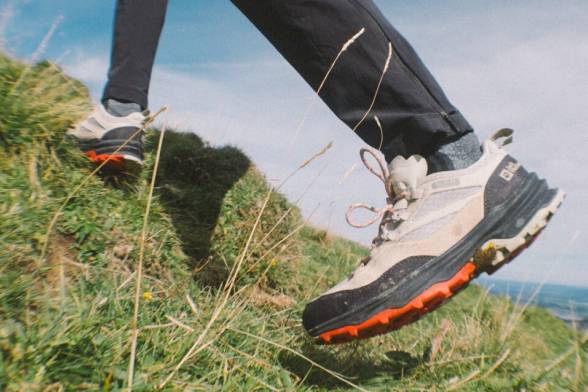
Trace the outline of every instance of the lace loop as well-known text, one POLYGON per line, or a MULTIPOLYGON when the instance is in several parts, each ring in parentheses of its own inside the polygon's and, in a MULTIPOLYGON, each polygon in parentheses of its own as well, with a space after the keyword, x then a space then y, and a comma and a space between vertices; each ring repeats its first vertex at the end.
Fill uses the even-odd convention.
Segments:
POLYGON ((503 147, 513 142, 513 138, 514 130, 513 130, 509 128, 502 128, 495 132, 489 139, 490 141, 494 142, 497 146, 502 148, 503 147))
POLYGON ((389 198, 394 192, 393 189, 392 179, 390 176, 387 164, 383 158, 379 155, 379 151, 365 148, 361 148, 360 151, 360 155, 362 162, 367 169, 373 174, 379 178, 384 184, 387 193, 389 198), (380 173, 371 165, 365 155, 366 153, 372 156, 376 161, 380 169, 380 173))
POLYGON ((381 156, 377 154, 375 150, 364 148, 360 148, 360 156, 363 163, 370 172, 376 176, 385 184, 386 180, 389 176, 389 172, 388 167, 386 163, 381 156), (380 169, 381 173, 377 172, 372 165, 370 165, 365 155, 368 152, 377 162, 380 169))
POLYGON ((361 203, 353 204, 349 206, 345 216, 347 223, 351 226, 357 228, 364 228, 370 226, 378 220, 382 219, 381 225, 386 224, 394 211, 394 204, 399 200, 407 197, 407 193, 403 192, 398 195, 394 194, 393 182, 389 172, 387 164, 381 155, 375 150, 364 148, 360 149, 360 156, 363 163, 369 171, 381 180, 384 184, 387 195, 387 205, 382 208, 378 208, 361 203), (374 218, 362 223, 356 223, 352 217, 353 212, 359 209, 364 209, 372 212, 376 214, 374 218), (371 165, 367 159, 366 154, 371 155, 376 161, 379 167, 380 173, 371 165))
POLYGON ((377 208, 361 203, 357 203, 349 206, 348 210, 345 216, 347 223, 351 226, 357 228, 363 228, 367 227, 371 225, 381 218, 388 212, 392 213, 394 211, 392 206, 388 205, 383 208, 377 208), (375 217, 363 223, 355 223, 352 218, 352 213, 358 209, 365 209, 370 211, 376 214, 375 217))

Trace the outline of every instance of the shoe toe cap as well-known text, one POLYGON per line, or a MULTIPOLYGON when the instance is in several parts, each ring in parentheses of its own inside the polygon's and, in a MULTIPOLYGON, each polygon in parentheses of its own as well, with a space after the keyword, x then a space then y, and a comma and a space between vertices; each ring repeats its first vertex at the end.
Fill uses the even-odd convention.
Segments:
POLYGON ((334 319, 338 316, 347 313, 354 305, 351 298, 347 292, 341 292, 322 296, 307 304, 302 315, 302 322, 304 327, 311 336, 318 336, 321 332, 321 325, 334 319))
POLYGON ((376 279, 364 285, 358 286, 337 285, 342 289, 336 292, 331 291, 310 302, 305 308, 302 317, 303 326, 311 336, 317 336, 326 331, 348 325, 355 325, 361 323, 373 315, 380 308, 385 305, 396 306, 402 305, 411 299, 406 295, 402 289, 409 280, 414 282, 415 278, 407 280, 409 276, 433 258, 432 256, 414 256, 405 259, 389 268, 376 279))

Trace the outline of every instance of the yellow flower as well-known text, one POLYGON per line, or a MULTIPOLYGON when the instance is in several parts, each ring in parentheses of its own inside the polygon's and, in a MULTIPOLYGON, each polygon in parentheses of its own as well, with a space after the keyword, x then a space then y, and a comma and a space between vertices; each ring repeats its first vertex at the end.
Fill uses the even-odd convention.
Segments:
POLYGON ((147 291, 143 293, 143 299, 146 301, 151 301, 153 298, 153 296, 151 292, 147 291))
POLYGON ((270 263, 271 268, 272 267, 274 267, 278 264, 278 260, 275 258, 273 258, 270 263))

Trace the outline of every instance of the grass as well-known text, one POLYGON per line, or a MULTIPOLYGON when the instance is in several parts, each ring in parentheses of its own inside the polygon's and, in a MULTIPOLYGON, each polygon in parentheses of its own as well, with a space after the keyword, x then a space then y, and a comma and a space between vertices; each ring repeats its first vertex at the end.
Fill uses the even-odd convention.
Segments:
MULTIPOLYGON (((492 297, 477 285, 468 288, 454 300, 417 323, 385 336, 341 346, 318 346, 302 331, 300 316, 304 303, 344 277, 367 252, 363 247, 306 225, 297 209, 271 188, 245 155, 234 147, 213 148, 195 135, 168 131, 165 136, 146 235, 134 390, 149 391, 164 383, 163 390, 350 390, 439 390, 494 391, 517 390, 584 390, 588 387, 587 338, 539 308, 522 309, 504 298, 492 297), (235 283, 229 291, 226 282, 230 279, 235 283)), ((119 390, 126 388, 134 298, 134 275, 158 132, 149 130, 147 166, 139 178, 119 180, 95 175, 67 204, 48 239, 46 256, 41 257, 48 225, 66 198, 94 169, 64 136, 65 129, 91 108, 85 87, 46 61, 31 67, 0 55, 0 339, 0 391, 119 390)))

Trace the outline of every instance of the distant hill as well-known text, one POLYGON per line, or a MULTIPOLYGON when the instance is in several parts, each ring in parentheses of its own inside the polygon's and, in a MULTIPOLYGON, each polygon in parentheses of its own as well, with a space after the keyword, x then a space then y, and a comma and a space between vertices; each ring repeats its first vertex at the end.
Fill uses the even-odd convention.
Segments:
POLYGON ((482 286, 489 289, 492 294, 499 295, 505 295, 515 302, 520 304, 524 304, 528 303, 532 305, 548 309, 553 315, 565 321, 570 325, 574 324, 579 328, 584 330, 588 329, 588 287, 581 287, 553 284, 526 283, 507 280, 491 279, 479 279, 479 282, 482 286))
MULTIPOLYGON (((140 298, 134 391, 168 390, 285 391, 381 390, 386 391, 516 391, 587 390, 588 374, 586 339, 544 309, 515 306, 509 299, 490 296, 479 286, 470 286, 448 304, 408 327, 381 337, 340 346, 318 346, 304 331, 299 320, 304 304, 351 272, 367 249, 306 225, 297 208, 272 189, 246 156, 234 147, 213 148, 194 134, 170 132, 165 136, 151 212, 145 234, 144 268, 140 298)), ((66 129, 91 109, 85 86, 63 74, 55 65, 45 62, 30 66, 0 54, 0 391, 121 391, 127 383, 135 289, 136 267, 158 131, 149 129, 146 166, 139 178, 115 178, 105 173, 92 176, 93 167, 64 136, 66 129)))

